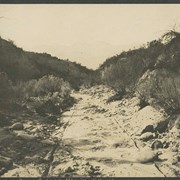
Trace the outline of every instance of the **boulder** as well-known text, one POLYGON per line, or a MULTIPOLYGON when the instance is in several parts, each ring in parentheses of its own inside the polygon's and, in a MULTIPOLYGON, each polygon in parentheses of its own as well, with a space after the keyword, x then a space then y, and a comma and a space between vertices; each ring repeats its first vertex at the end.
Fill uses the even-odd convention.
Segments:
POLYGON ((24 129, 24 125, 23 124, 18 122, 18 123, 13 124, 10 128, 10 129, 15 130, 23 130, 24 129))
POLYGON ((34 140, 38 137, 31 135, 27 134, 23 132, 21 132, 17 134, 17 137, 21 138, 21 139, 29 141, 30 140, 34 140))
POLYGON ((172 160, 172 165, 176 165, 179 161, 179 156, 174 156, 172 160))
POLYGON ((142 134, 140 137, 141 140, 146 141, 147 141, 155 137, 154 133, 150 132, 145 132, 147 133, 142 134))
POLYGON ((165 115, 157 110, 151 106, 146 106, 146 107, 140 110, 132 116, 132 121, 131 126, 132 132, 133 130, 132 134, 142 134, 143 130, 145 132, 153 131, 153 129, 159 130, 161 131, 162 127, 161 125, 158 126, 159 123, 164 121, 166 119, 166 115, 165 115), (158 128, 155 127, 159 126, 158 127, 158 128), (153 128, 152 127, 153 125, 153 128))

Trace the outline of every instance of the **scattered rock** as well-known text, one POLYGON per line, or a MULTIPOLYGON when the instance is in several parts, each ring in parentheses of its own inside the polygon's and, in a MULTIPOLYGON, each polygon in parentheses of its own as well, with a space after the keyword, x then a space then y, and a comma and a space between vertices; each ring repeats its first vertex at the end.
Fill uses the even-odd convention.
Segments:
POLYGON ((18 122, 18 123, 13 124, 10 128, 10 129, 15 130, 23 130, 24 129, 24 125, 23 124, 18 122))
POLYGON ((55 143, 54 142, 47 139, 43 140, 42 139, 41 143, 49 145, 54 145, 55 143))
POLYGON ((70 173, 74 171, 75 169, 72 167, 70 166, 64 169, 65 174, 66 173, 70 173))
POLYGON ((179 150, 179 148, 175 146, 174 146, 171 148, 172 152, 178 152, 179 150))
POLYGON ((169 147, 170 143, 165 141, 163 143, 163 148, 165 148, 165 149, 169 147))
POLYGON ((21 138, 25 140, 29 140, 27 141, 31 140, 35 140, 36 138, 36 137, 32 135, 26 134, 23 132, 20 133, 19 134, 18 132, 17 137, 21 138))
POLYGON ((173 157, 172 161, 172 165, 176 165, 179 161, 179 157, 178 156, 174 156, 176 157, 173 157))
POLYGON ((142 134, 140 137, 141 140, 146 141, 147 141, 155 137, 154 133, 150 132, 145 132, 147 133, 142 134))
POLYGON ((126 93, 124 89, 124 92, 123 90, 116 93, 116 94, 108 98, 106 102, 108 103, 121 100, 126 93))
POLYGON ((3 175, 7 170, 4 168, 0 168, 0 175, 3 175))
POLYGON ((60 129, 60 127, 58 126, 56 126, 55 129, 56 130, 60 129))
POLYGON ((157 140, 156 140, 152 143, 151 148, 154 150, 156 150, 160 148, 163 148, 163 143, 161 141, 157 140))

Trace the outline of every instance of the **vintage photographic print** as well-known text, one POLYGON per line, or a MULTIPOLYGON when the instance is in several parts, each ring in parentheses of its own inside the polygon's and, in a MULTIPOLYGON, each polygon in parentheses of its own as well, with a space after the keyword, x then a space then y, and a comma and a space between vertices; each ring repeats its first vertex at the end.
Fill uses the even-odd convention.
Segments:
POLYGON ((180 39, 180 4, 0 4, 0 178, 51 177, 100 177, 180 177, 180 39))

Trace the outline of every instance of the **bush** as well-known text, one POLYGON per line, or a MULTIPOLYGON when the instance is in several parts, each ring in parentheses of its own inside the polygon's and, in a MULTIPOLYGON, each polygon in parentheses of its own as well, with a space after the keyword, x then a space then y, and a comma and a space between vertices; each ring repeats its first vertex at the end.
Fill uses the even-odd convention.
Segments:
POLYGON ((73 100, 70 96, 70 90, 71 90, 70 86, 68 82, 63 81, 63 79, 50 75, 46 76, 44 76, 38 80, 31 80, 27 82, 22 82, 18 83, 18 85, 14 87, 15 95, 16 93, 16 98, 20 100, 25 102, 29 108, 29 109, 37 112, 43 115, 43 114, 50 113, 57 114, 61 112, 66 108, 71 105, 72 105, 73 101, 73 100))
POLYGON ((13 92, 12 83, 8 78, 7 74, 3 72, 0 72, 0 99, 11 99, 12 96, 13 98, 13 92))
POLYGON ((139 81, 137 85, 136 90, 140 97, 146 101, 146 102, 153 98, 163 106, 168 112, 169 110, 172 112, 178 111, 180 108, 180 80, 179 82, 180 77, 180 73, 176 72, 177 73, 173 72, 163 69, 159 70, 149 71, 147 71, 139 81))
POLYGON ((114 62, 108 66, 105 67, 102 71, 102 81, 106 84, 114 88, 114 89, 124 91, 124 90, 128 91, 133 90, 133 88, 138 78, 140 78, 144 71, 146 65, 144 63, 140 55, 135 53, 134 55, 129 55, 129 56, 117 59, 116 62, 114 62))
POLYGON ((41 79, 37 80, 31 80, 27 82, 19 82, 14 88, 17 97, 20 98, 20 97, 26 99, 30 98, 31 97, 48 96, 52 96, 54 92, 58 92, 58 94, 60 97, 64 97, 69 95, 70 91, 70 86, 68 82, 63 81, 63 79, 50 75, 46 76, 43 76, 41 79))

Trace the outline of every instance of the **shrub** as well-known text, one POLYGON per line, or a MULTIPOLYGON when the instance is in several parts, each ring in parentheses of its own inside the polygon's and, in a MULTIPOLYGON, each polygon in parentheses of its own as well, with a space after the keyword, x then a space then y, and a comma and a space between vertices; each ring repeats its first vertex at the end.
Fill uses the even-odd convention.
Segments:
POLYGON ((128 91, 132 89, 136 82, 138 78, 140 78, 144 71, 146 65, 144 63, 140 55, 135 53, 136 54, 125 57, 117 59, 116 62, 114 62, 108 66, 104 67, 104 68, 102 71, 102 80, 108 85, 118 90, 124 91, 124 90, 128 91))
POLYGON ((16 92, 17 97, 21 97, 25 99, 27 99, 31 97, 37 97, 42 96, 53 95, 54 92, 58 92, 58 95, 62 97, 68 96, 70 92, 70 86, 68 82, 63 81, 63 79, 50 75, 46 76, 44 76, 38 80, 31 80, 27 82, 19 82, 14 88, 14 89, 16 92))
POLYGON ((163 69, 159 70, 149 71, 147 71, 139 81, 136 88, 137 92, 141 98, 142 100, 143 98, 146 102, 152 98, 156 99, 162 106, 164 106, 167 111, 178 111, 180 108, 180 80, 179 82, 180 77, 180 73, 176 72, 177 73, 173 72, 163 69))
POLYGON ((27 82, 21 82, 17 84, 18 85, 14 87, 15 95, 16 93, 16 98, 22 101, 23 100, 31 110, 35 111, 41 114, 50 113, 57 114, 61 112, 66 108, 71 105, 72 105, 73 101, 73 100, 70 96, 70 91, 71 89, 69 83, 58 77, 56 77, 52 75, 47 75, 49 76, 44 76, 38 80, 31 80, 27 82))
POLYGON ((12 95, 13 97, 13 92, 12 83, 8 78, 7 74, 3 72, 0 72, 0 99, 4 99, 6 98, 11 99, 12 95))

